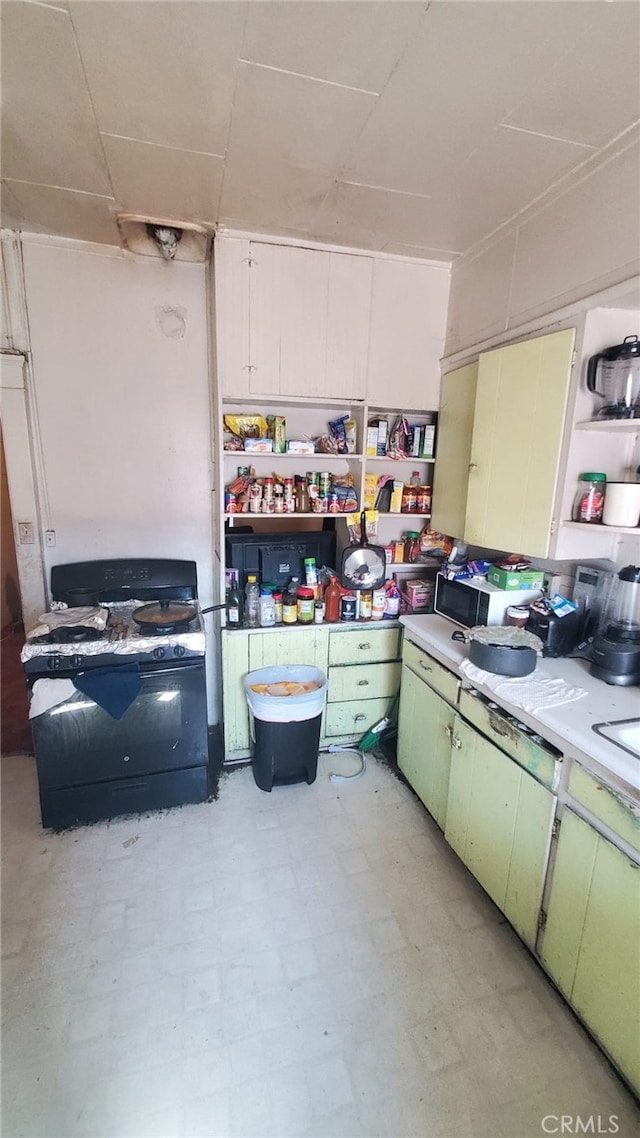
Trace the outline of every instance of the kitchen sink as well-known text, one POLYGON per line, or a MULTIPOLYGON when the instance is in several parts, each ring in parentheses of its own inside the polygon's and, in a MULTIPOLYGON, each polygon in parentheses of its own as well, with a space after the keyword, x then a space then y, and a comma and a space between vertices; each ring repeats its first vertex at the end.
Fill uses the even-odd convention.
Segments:
POLYGON ((640 717, 616 721, 607 721, 593 725, 593 730, 619 747, 640 759, 640 717))

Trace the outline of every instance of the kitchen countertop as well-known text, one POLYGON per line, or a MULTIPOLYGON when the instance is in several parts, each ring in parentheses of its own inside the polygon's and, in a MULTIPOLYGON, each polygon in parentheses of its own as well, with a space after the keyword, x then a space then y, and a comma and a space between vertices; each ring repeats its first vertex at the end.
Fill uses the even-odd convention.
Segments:
MULTIPOLYGON (((587 660, 564 658, 545 658, 536 665, 549 676, 562 678, 567 683, 586 690, 588 694, 573 702, 541 710, 533 715, 508 702, 480 684, 473 684, 462 674, 463 687, 474 687, 562 751, 565 756, 572 757, 640 804, 640 759, 626 752, 592 730, 592 725, 606 721, 636 718, 640 715, 640 693, 639 688, 608 685, 591 676, 587 660)), ((409 637, 446 667, 458 673, 461 661, 469 656, 466 644, 451 640, 451 634, 458 626, 445 618, 435 615, 401 616, 400 621, 409 637)))

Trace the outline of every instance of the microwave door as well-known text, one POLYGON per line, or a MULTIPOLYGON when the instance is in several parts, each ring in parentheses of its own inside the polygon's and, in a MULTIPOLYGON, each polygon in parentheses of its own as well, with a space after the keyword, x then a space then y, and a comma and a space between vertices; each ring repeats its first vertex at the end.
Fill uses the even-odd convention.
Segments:
POLYGON ((443 579, 439 582, 437 610, 440 614, 465 627, 474 627, 478 622, 478 592, 464 584, 454 581, 448 581, 443 579))

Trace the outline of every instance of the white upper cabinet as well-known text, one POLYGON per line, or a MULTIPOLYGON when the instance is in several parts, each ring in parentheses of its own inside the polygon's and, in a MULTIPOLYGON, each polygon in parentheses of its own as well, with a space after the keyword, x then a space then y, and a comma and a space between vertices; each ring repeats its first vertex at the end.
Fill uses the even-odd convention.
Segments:
POLYGON ((449 266, 376 259, 374 263, 367 395, 370 402, 375 404, 420 409, 436 409, 439 404, 440 378, 440 362, 443 352, 449 285, 449 266))
POLYGON ((384 259, 367 255, 271 243, 223 235, 215 241, 215 320, 219 390, 224 399, 257 396, 367 400, 374 405, 416 410, 437 408, 439 399, 439 365, 444 339, 449 281, 449 266, 384 259))
POLYGON ((327 397, 364 398, 368 342, 368 327, 371 284, 371 264, 370 259, 316 250, 251 242, 250 323, 250 392, 263 395, 285 395, 297 397, 327 397))

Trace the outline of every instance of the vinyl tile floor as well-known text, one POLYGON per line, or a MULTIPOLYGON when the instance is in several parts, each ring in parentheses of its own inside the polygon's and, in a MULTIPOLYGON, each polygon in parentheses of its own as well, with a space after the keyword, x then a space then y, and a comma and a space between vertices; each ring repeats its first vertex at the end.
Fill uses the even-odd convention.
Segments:
POLYGON ((321 756, 316 783, 259 791, 247 766, 222 775, 217 801, 50 835, 40 827, 34 759, 3 758, 2 1109, 4 1138, 147 1138, 252 1138, 540 1138, 568 1115, 575 1134, 576 1118, 596 1133, 636 1134, 640 1117, 632 1098, 503 918, 456 857, 416 797, 386 764, 368 756, 366 774, 352 783, 332 783, 328 772, 356 768, 355 755, 321 756))

